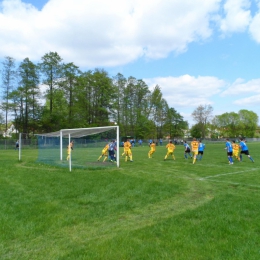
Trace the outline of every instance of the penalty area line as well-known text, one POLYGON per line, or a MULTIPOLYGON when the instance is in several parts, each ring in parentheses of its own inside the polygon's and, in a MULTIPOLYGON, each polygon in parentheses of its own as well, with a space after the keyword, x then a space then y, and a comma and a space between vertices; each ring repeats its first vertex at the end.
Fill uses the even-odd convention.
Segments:
POLYGON ((199 178, 199 180, 203 180, 212 178, 224 176, 236 174, 242 174, 247 172, 259 170, 258 168, 253 168, 255 169, 250 169, 243 171, 234 172, 228 173, 219 174, 210 176, 202 177, 204 178, 199 178))

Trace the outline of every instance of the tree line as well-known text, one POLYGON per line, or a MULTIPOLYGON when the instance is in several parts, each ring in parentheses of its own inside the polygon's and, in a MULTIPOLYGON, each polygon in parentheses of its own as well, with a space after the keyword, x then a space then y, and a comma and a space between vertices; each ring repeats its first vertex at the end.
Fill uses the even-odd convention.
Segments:
POLYGON ((190 130, 190 135, 194 137, 201 138, 209 137, 211 138, 236 137, 236 138, 243 137, 260 137, 259 129, 258 124, 259 117, 255 112, 244 109, 239 110, 238 113, 234 112, 227 112, 223 114, 219 115, 213 116, 213 107, 210 105, 200 105, 193 111, 192 116, 196 123, 190 130))
POLYGON ((82 71, 72 62, 66 64, 57 52, 50 52, 45 54, 37 64, 26 58, 19 64, 11 57, 5 57, 1 65, 1 100, 0 107, 2 112, 0 119, 5 132, 8 128, 8 123, 12 121, 17 131, 27 134, 28 138, 36 133, 44 133, 69 128, 77 128, 105 126, 117 123, 120 127, 120 134, 124 136, 130 135, 139 138, 161 138, 167 135, 171 138, 177 136, 183 136, 184 131, 188 129, 188 124, 176 110, 168 105, 158 85, 151 91, 144 81, 131 76, 126 78, 120 73, 111 78, 104 69, 97 69, 86 71, 82 71), (42 88, 46 89, 43 94, 42 88))
POLYGON ((196 124, 189 129, 188 123, 175 108, 169 106, 161 91, 160 86, 156 85, 151 91, 145 82, 132 76, 127 78, 119 73, 111 78, 104 69, 97 69, 86 71, 82 71, 72 62, 66 64, 57 52, 50 52, 45 54, 37 64, 26 58, 17 65, 13 57, 5 57, 1 65, 1 80, 0 125, 3 131, 8 130, 8 124, 13 123, 18 132, 25 133, 29 139, 36 133, 45 133, 70 128, 79 128, 105 126, 117 123, 120 127, 120 136, 133 136, 137 138, 150 138, 157 139, 166 137, 173 138, 182 138, 186 135, 200 138, 211 137, 211 138, 244 136, 251 137, 255 136, 258 122, 258 115, 252 111, 241 110, 237 113, 231 112, 213 117, 213 107, 209 105, 200 105, 191 113, 196 124))

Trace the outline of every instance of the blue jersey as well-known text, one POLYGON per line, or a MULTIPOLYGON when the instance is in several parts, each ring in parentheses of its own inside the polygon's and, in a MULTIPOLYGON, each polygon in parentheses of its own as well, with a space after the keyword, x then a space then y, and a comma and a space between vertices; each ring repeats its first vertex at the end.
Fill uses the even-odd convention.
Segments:
POLYGON ((109 151, 114 151, 116 148, 116 143, 115 142, 111 142, 110 144, 109 142, 109 151))
POLYGON ((190 149, 190 145, 189 147, 188 143, 184 143, 183 146, 184 144, 185 150, 190 149))
POLYGON ((204 151, 205 147, 205 144, 201 143, 199 143, 199 146, 198 151, 204 151))
POLYGON ((248 148, 245 142, 243 141, 240 142, 241 151, 247 151, 248 149, 248 148))
POLYGON ((233 148, 231 143, 228 141, 227 140, 226 145, 227 152, 233 152, 233 148))

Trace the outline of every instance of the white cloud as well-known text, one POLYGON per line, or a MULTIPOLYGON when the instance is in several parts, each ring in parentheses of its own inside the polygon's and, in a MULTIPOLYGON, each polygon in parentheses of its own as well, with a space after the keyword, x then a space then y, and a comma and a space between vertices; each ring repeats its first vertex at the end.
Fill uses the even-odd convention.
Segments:
POLYGON ((253 18, 249 28, 249 31, 252 36, 252 37, 256 42, 260 43, 260 32, 259 27, 260 29, 260 1, 258 0, 258 11, 254 17, 253 18))
POLYGON ((162 93, 164 98, 167 102, 169 106, 175 108, 190 124, 194 124, 191 114, 199 105, 206 105, 210 104, 214 107, 214 97, 217 96, 226 85, 225 81, 219 79, 215 77, 206 76, 204 77, 201 76, 195 77, 188 75, 183 75, 179 77, 161 77, 145 79, 144 80, 151 90, 157 85, 160 87, 162 93))
POLYGON ((221 20, 219 12, 223 1, 219 0, 181 0, 162 1, 158 0, 123 0, 119 2, 115 0, 108 1, 104 0, 49 0, 41 10, 37 10, 33 5, 24 3, 20 0, 3 0, 0 4, 0 56, 11 56, 18 60, 28 57, 34 61, 38 61, 46 52, 57 51, 66 62, 72 62, 81 67, 110 67, 123 65, 134 61, 141 57, 149 59, 158 59, 166 57, 173 52, 177 54, 187 51, 189 43, 204 41, 211 38, 215 22, 220 26, 222 31, 226 33, 244 31, 250 25, 250 32, 255 40, 260 42, 260 13, 256 14, 251 23, 250 0, 227 0, 224 5, 224 13, 225 17, 221 20), (216 20, 217 15, 219 20, 216 20))
POLYGON ((179 53, 185 51, 189 43, 206 39, 213 35, 210 27, 211 15, 218 11, 220 0, 181 0, 164 1, 158 0, 126 0, 118 2, 117 0, 79 0, 75 1, 69 0, 50 0, 40 11, 31 5, 23 3, 19 0, 5 0, 1 2, 0 17, 0 39, 1 47, 0 56, 11 56, 19 60, 28 57, 33 60, 37 60, 49 51, 56 51, 68 62, 72 61, 79 66, 116 66, 126 64, 142 57, 156 59, 165 57, 171 52, 179 53))
POLYGON ((244 98, 239 99, 234 101, 233 104, 240 106, 248 107, 251 106, 253 110, 254 109, 257 108, 253 106, 257 105, 258 106, 260 102, 260 94, 258 95, 256 95, 244 98))
POLYGON ((227 0, 223 7, 225 16, 220 22, 220 28, 224 33, 237 32, 242 32, 246 30, 249 25, 251 20, 251 16, 250 7, 251 1, 249 0, 227 0))
POLYGON ((170 106, 175 107, 193 107, 195 108, 201 104, 212 104, 213 102, 210 98, 221 92, 221 89, 227 84, 223 81, 215 77, 205 76, 206 77, 199 76, 198 78, 188 75, 184 75, 179 77, 161 77, 149 79, 144 79, 144 80, 152 90, 156 85, 159 85, 163 94, 163 96, 167 101, 170 106))
POLYGON ((260 79, 253 79, 249 81, 246 82, 244 79, 239 78, 231 84, 230 85, 226 90, 221 93, 221 96, 229 96, 232 92, 232 96, 244 95, 245 96, 252 95, 252 93, 256 93, 256 94, 260 93, 260 79))

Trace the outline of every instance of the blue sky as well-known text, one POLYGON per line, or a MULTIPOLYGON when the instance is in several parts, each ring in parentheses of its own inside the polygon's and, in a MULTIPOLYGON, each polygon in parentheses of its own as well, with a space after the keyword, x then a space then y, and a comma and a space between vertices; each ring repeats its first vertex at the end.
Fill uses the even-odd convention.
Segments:
POLYGON ((83 70, 98 68, 103 68, 108 71, 110 76, 115 76, 119 71, 126 77, 132 76, 145 81, 152 90, 158 84, 168 104, 182 114, 191 125, 194 123, 190 114, 200 105, 212 104, 215 116, 227 112, 237 112, 241 109, 252 110, 260 116, 260 0, 181 0, 170 0, 166 1, 158 0, 109 0, 58 0, 40 1, 2 0, 0 4, 0 58, 7 56, 15 58, 18 62, 27 57, 36 62, 46 53, 50 51, 57 51, 65 62, 73 62, 83 70))

